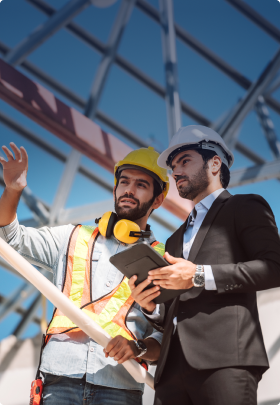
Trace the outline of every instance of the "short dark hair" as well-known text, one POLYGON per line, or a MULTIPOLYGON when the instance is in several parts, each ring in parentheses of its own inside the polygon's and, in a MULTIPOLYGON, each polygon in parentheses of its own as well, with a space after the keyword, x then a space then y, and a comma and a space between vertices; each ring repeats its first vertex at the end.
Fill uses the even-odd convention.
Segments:
MULTIPOLYGON (((159 183, 154 179, 153 180, 153 201, 163 192, 161 187, 159 183)), ((116 175, 117 182, 116 183, 116 188, 117 188, 119 183, 120 177, 121 172, 117 172, 116 175)))
MULTIPOLYGON (((230 181, 230 172, 227 166, 223 163, 222 163, 220 171, 220 181, 222 185, 222 186, 225 190, 227 188, 230 181)), ((210 160, 215 156, 217 155, 214 151, 198 149, 194 150, 201 155, 205 164, 207 164, 209 160, 210 160)))

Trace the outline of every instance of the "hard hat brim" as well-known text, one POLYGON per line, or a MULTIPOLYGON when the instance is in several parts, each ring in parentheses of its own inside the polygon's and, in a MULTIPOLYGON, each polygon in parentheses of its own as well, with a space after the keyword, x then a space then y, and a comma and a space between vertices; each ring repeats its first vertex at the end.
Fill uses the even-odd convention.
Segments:
MULTIPOLYGON (((198 143, 194 142, 186 144, 186 142, 184 142, 172 146, 168 148, 160 154, 160 155, 157 162, 160 167, 171 170, 171 168, 167 163, 169 157, 177 148, 179 153, 182 151, 178 150, 182 147, 186 147, 185 150, 187 150, 188 148, 187 149, 188 145, 190 148, 188 149, 196 150, 196 149, 201 150, 207 150, 202 148, 197 148, 193 147, 198 143)), ((233 156, 234 155, 230 156, 231 160, 229 160, 228 165, 229 169, 232 166, 233 162, 233 156)), ((176 156, 175 154, 173 158, 176 156)))

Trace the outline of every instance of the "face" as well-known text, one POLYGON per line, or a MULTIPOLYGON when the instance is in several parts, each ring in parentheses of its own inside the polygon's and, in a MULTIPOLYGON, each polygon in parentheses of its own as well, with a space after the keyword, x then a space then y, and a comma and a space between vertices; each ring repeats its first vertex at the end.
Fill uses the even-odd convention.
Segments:
POLYGON ((193 200, 209 186, 210 182, 208 174, 208 164, 205 164, 201 155, 194 150, 187 150, 180 153, 174 157, 171 167, 173 171, 172 176, 175 179, 177 188, 180 196, 186 199, 193 200))
POLYGON ((115 211, 120 219, 128 219, 132 221, 135 221, 150 213, 151 209, 158 208, 153 206, 155 202, 153 195, 154 189, 153 178, 140 170, 128 169, 122 171, 120 176, 118 185, 115 189, 115 211))

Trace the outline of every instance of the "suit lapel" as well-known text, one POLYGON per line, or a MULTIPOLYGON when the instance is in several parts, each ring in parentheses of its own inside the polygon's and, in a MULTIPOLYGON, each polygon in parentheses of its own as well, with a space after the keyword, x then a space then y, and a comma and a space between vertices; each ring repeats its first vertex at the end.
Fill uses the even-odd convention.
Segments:
MULTIPOLYGON (((226 190, 221 193, 213 203, 206 215, 196 236, 190 251, 189 255, 188 260, 194 263, 205 238, 216 216, 226 200, 231 197, 231 194, 226 190)), ((185 301, 191 298, 194 298, 199 295, 205 288, 193 287, 190 290, 180 296, 180 301, 185 301)), ((204 264, 203 262, 198 264, 204 264)))

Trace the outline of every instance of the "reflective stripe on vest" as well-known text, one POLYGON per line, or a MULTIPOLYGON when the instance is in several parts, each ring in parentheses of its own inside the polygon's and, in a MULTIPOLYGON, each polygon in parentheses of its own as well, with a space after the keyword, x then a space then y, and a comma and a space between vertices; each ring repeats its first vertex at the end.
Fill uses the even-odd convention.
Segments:
MULTIPOLYGON (((95 241, 99 234, 98 228, 87 226, 78 225, 74 230, 70 237, 68 249, 65 279, 64 285, 62 291, 76 306, 80 308, 91 318, 97 323, 112 337, 120 335, 130 340, 135 338, 126 325, 126 317, 130 309, 134 302, 128 284, 128 280, 125 276, 122 281, 114 290, 93 302, 91 298, 91 260, 95 241)), ((71 331, 75 332, 80 330, 70 319, 63 315, 60 310, 56 309, 48 328, 47 335, 59 334, 71 331)), ((164 244, 155 241, 151 246, 162 255, 164 254, 164 244)))

